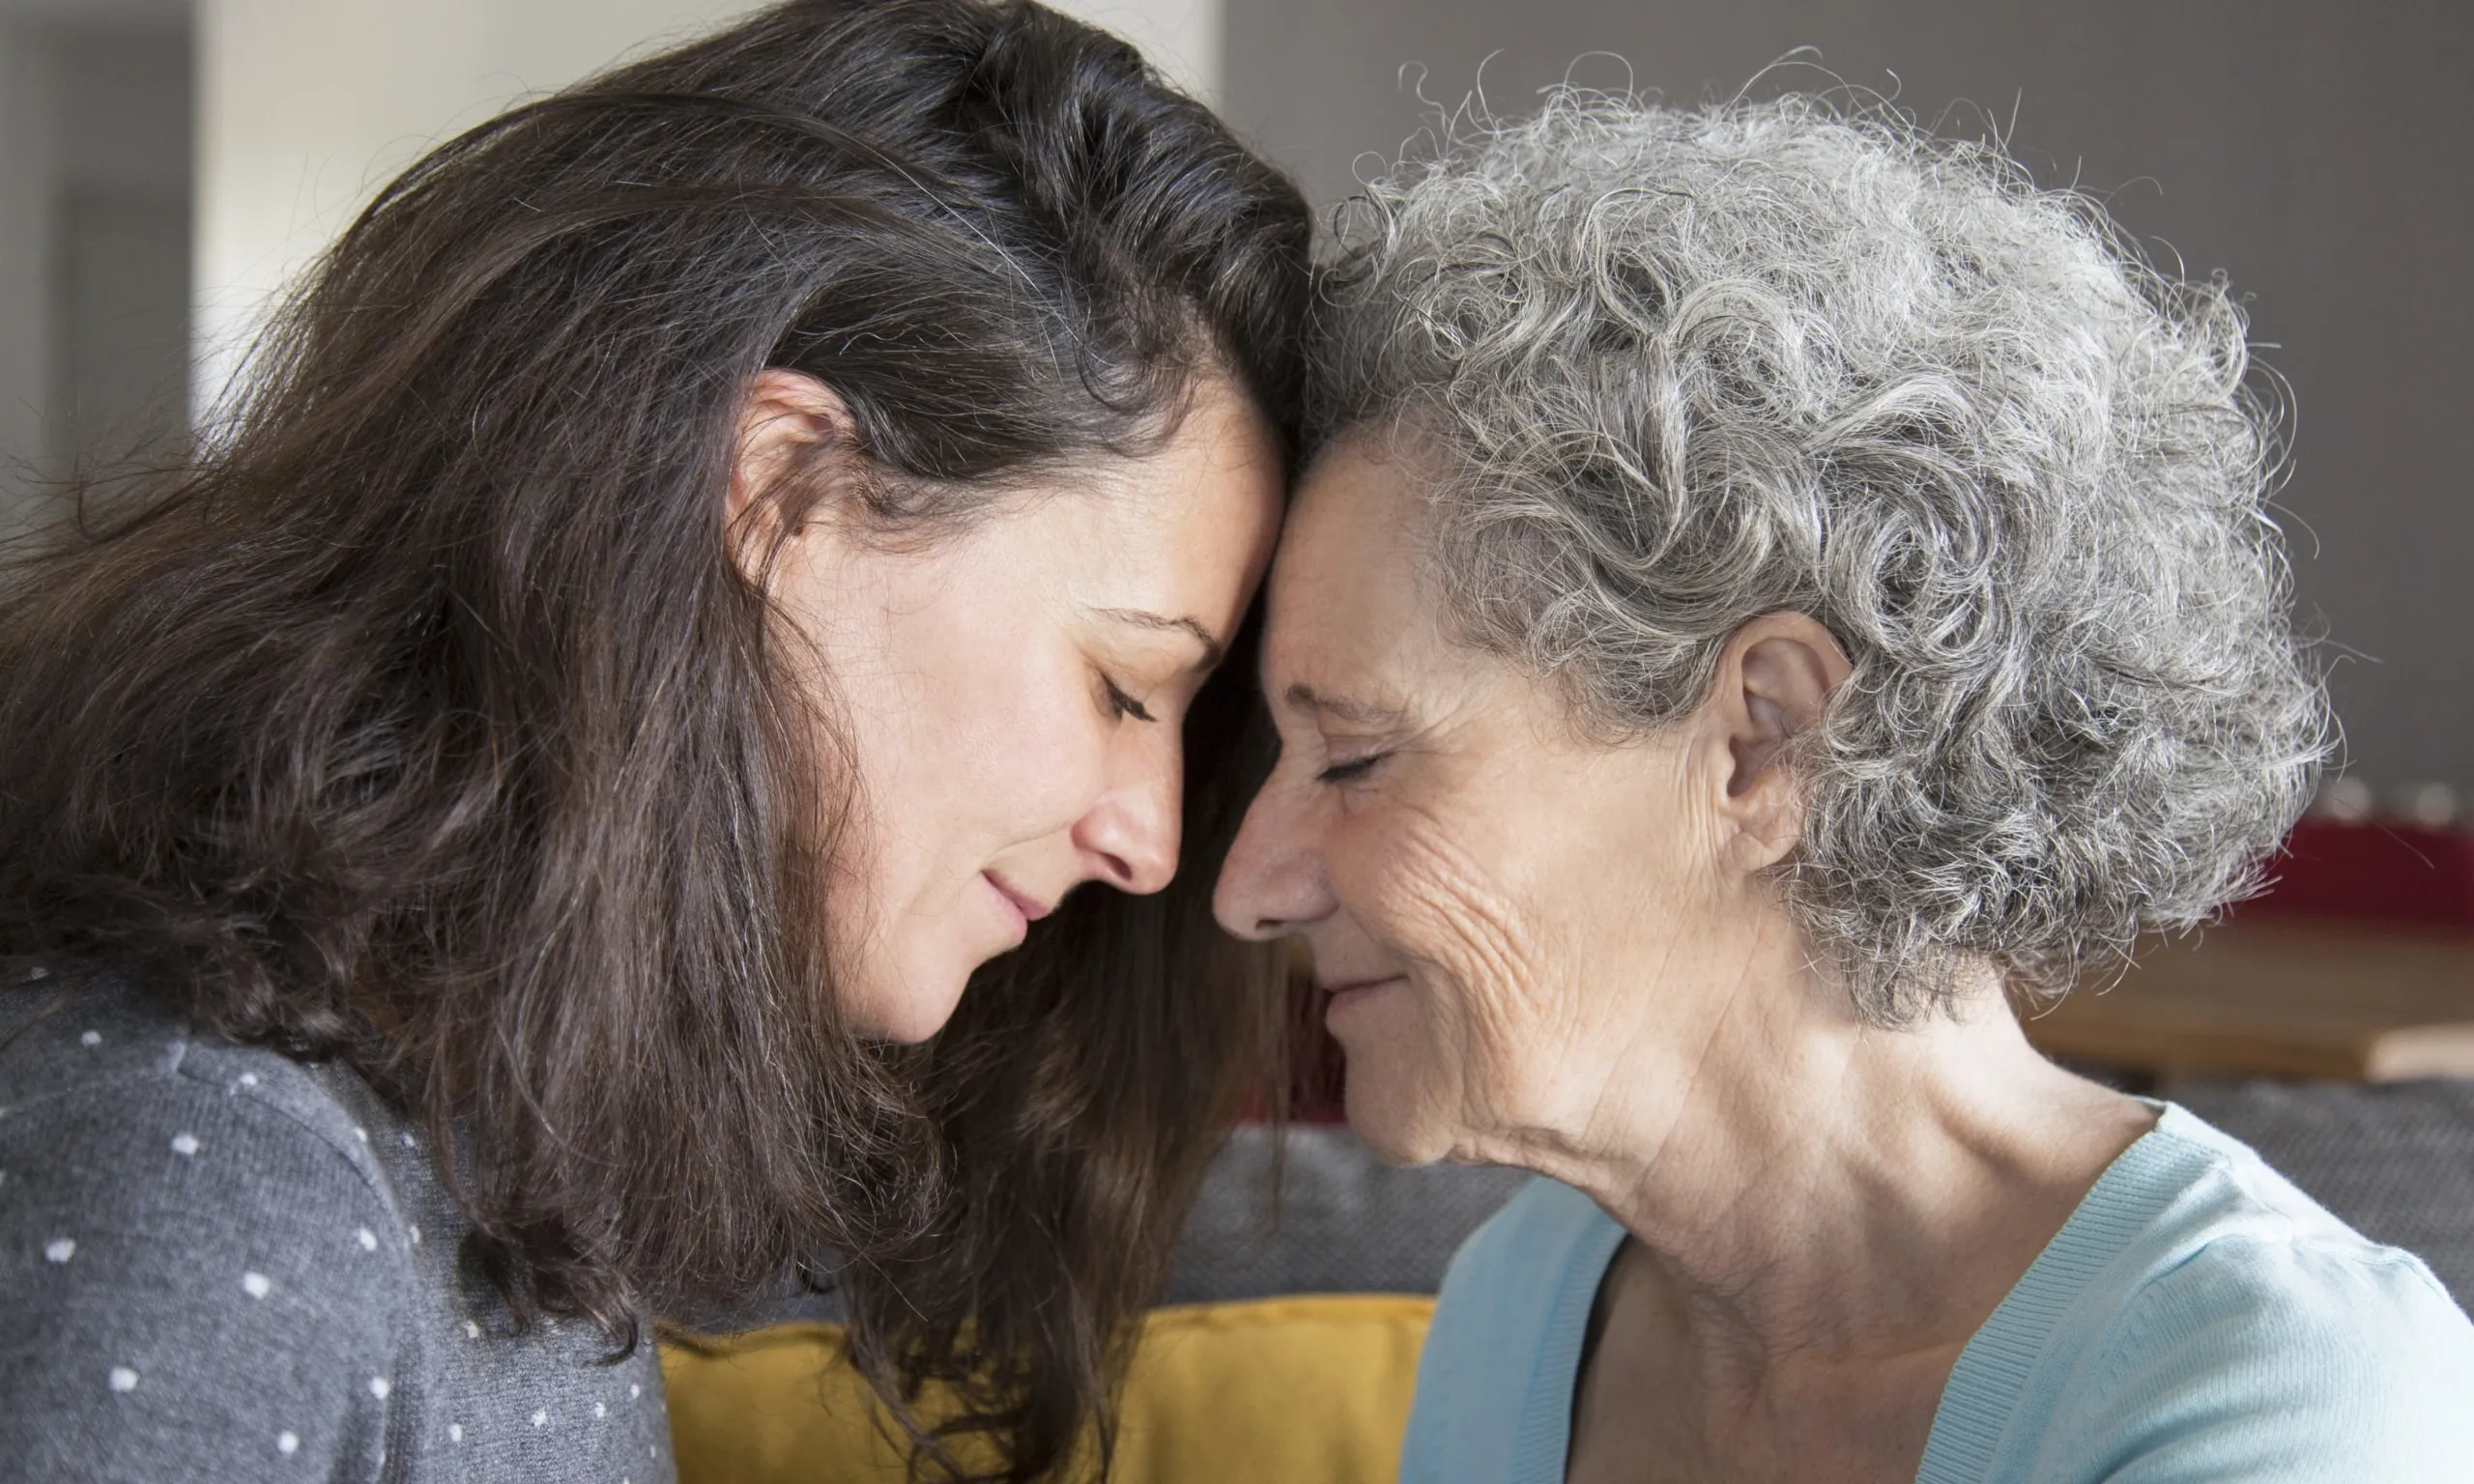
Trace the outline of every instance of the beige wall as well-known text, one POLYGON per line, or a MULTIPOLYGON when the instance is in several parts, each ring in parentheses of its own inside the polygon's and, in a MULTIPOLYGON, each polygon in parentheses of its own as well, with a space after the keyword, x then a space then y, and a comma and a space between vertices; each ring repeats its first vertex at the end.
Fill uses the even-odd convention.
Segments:
MULTIPOLYGON (((753 7, 745 0, 200 0, 198 152, 194 321, 201 358, 198 395, 209 402, 220 391, 272 295, 344 224, 374 189, 436 141, 481 121, 528 94, 558 87, 613 61, 686 38, 753 7)), ((1168 71, 1208 96, 1219 73, 1220 0, 1087 0, 1063 6, 1143 43, 1168 71)))
POLYGON ((2016 149, 2049 182, 2078 181, 2108 195, 2119 219, 2200 273, 2223 268, 2252 299, 2263 357, 2290 379, 2299 405, 2295 477, 2285 498, 2305 617, 2335 642, 2335 692, 2358 772, 2382 785, 2428 777, 2474 785, 2474 510, 2466 435, 2474 412, 2474 123, 2460 78, 2474 33, 2474 7, 2388 0, 2346 6, 2313 0, 1245 0, 1231 12, 1223 98, 1233 120, 1332 200, 1431 118, 1415 95, 1457 104, 1480 75, 1495 110, 1513 114, 1577 63, 1578 79, 1609 88, 1631 78, 1681 102, 1734 89, 1795 46, 1814 44, 1837 73, 1932 118, 1956 105, 1955 126, 2016 118, 2016 149))

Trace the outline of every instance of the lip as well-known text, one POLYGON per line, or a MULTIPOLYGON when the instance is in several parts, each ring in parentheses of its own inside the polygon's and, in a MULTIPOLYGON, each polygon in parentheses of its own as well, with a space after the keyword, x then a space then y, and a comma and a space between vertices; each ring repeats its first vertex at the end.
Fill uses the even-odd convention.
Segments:
POLYGON ((1349 1006, 1364 1000, 1378 990, 1406 982, 1406 975, 1395 975, 1387 977, 1345 982, 1321 986, 1326 997, 1325 1010, 1327 1017, 1337 1014, 1349 1006))
POLYGON ((1050 915, 1054 909, 1054 903, 1045 903, 1014 887, 993 872, 983 870, 982 876, 1022 921, 1022 928, 1026 932, 1028 924, 1050 915))

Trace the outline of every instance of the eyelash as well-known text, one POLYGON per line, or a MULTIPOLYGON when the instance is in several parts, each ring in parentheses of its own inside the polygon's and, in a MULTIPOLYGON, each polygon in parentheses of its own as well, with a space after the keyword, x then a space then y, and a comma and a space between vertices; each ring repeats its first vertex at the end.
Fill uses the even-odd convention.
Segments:
POLYGON ((1345 784, 1364 778, 1382 760, 1384 755, 1377 754, 1329 765, 1317 775, 1317 782, 1328 785, 1345 784))
POLYGON ((1123 691, 1114 681, 1103 677, 1108 702, 1116 715, 1147 723, 1156 721, 1155 717, 1138 701, 1123 691))

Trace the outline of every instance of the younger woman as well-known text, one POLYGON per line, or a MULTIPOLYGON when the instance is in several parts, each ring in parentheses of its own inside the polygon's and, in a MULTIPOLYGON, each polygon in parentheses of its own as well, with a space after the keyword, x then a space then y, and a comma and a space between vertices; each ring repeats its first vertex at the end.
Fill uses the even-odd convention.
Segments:
POLYGON ((260 349, 246 400, 169 489, 8 573, 0 614, 0 1459, 44 1479, 664 1477, 670 1465, 645 1316, 724 1303, 785 1272, 839 1273, 859 1360, 881 1385, 967 1377, 968 1416, 1018 1479, 1056 1461, 1103 1398, 1113 1342, 1156 1284, 1193 1183, 1272 1022, 1261 975, 1212 928, 1207 902, 1245 712, 1214 671, 1232 651, 1280 516, 1305 297, 1306 212, 1292 187, 1115 41, 1021 0, 806 0, 511 113, 443 147, 387 188, 334 248, 260 349))

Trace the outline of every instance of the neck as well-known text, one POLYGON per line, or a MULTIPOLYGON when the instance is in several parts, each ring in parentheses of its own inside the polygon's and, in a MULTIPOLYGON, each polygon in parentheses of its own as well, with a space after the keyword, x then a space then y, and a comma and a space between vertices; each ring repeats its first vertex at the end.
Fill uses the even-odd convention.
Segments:
POLYGON ((1799 950, 1748 976, 1687 1064, 1615 1066, 1607 1088, 1653 1090, 1634 1098, 1612 1091, 1523 1160, 1585 1190, 1629 1230, 1704 1353, 1733 1354, 1755 1376, 1791 1360, 1857 1360, 1955 1352, 1979 1327, 2116 1156, 2154 1124, 2147 1106, 2057 1069, 2029 1047, 1989 970, 1969 987, 1958 1012, 1895 1031, 1869 1026, 1855 1015, 1843 989, 1822 981, 1799 950))

